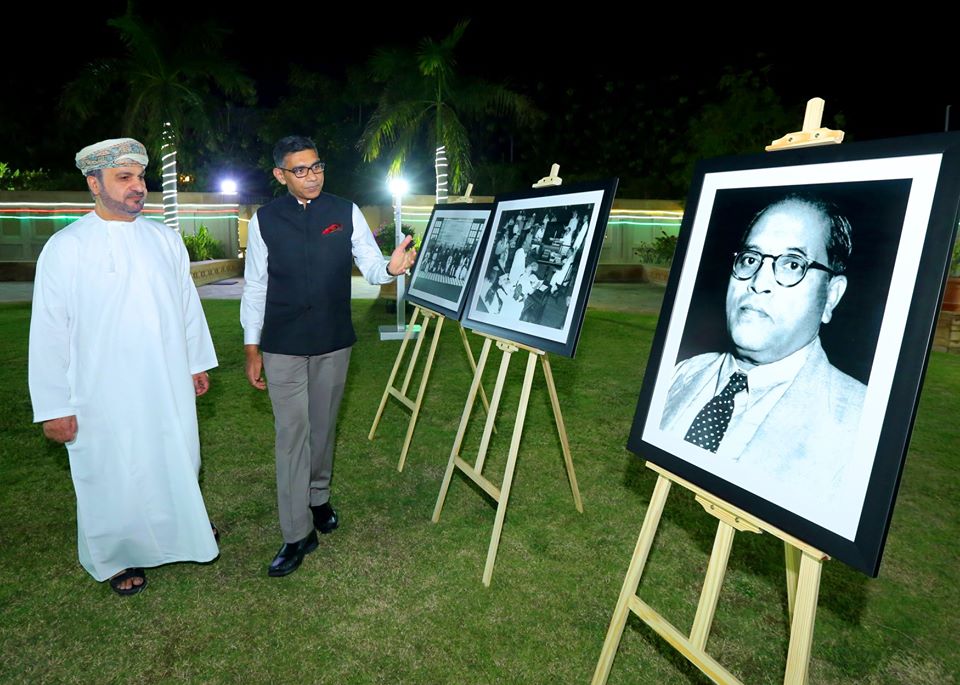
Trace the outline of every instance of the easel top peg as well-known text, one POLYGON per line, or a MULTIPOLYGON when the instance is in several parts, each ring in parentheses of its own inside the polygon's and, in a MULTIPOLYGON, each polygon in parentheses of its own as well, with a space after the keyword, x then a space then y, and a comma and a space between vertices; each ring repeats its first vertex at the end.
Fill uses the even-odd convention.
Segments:
POLYGON ((738 531, 758 534, 762 533, 761 529, 757 526, 745 520, 721 506, 716 500, 697 494, 695 499, 704 509, 709 514, 726 523, 738 531))
POLYGON ((550 175, 542 178, 531 187, 536 188, 556 186, 560 186, 562 183, 562 178, 558 177, 559 169, 559 164, 553 164, 551 168, 550 175))
POLYGON ((465 203, 469 204, 474 202, 474 198, 472 198, 473 183, 468 183, 465 194, 462 196, 450 198, 450 203, 465 203))
POLYGON ((794 546, 815 559, 825 560, 830 558, 826 553, 769 524, 755 516, 735 506, 680 477, 670 471, 647 460, 644 465, 659 475, 691 492, 708 513, 725 522, 738 530, 753 532, 766 532, 794 546))
POLYGON ((481 332, 477 332, 478 335, 489 339, 496 343, 497 347, 503 351, 512 353, 520 350, 524 350, 539 355, 545 355, 546 351, 502 338, 494 335, 481 332))
POLYGON ((771 144, 765 147, 765 151, 775 151, 800 147, 807 147, 830 144, 840 144, 843 140, 844 132, 839 130, 832 130, 821 126, 823 111, 825 102, 822 98, 814 97, 807 102, 806 110, 802 130, 797 132, 789 133, 782 137, 771 142, 771 144))

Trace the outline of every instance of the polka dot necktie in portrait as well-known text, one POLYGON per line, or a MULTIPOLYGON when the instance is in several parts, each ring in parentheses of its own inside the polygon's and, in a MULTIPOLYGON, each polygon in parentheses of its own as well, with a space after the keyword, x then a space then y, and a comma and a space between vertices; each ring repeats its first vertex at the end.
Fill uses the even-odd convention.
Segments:
POLYGON ((738 371, 731 375, 730 380, 721 392, 704 405, 695 418, 683 439, 715 454, 730 422, 733 412, 735 395, 747 388, 747 375, 738 371))

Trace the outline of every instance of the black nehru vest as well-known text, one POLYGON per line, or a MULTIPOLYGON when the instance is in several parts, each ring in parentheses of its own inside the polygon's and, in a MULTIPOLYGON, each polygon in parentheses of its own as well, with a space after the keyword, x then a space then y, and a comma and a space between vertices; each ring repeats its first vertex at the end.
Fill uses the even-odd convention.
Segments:
POLYGON ((263 352, 292 355, 318 355, 349 347, 356 341, 350 311, 352 256, 352 202, 327 193, 323 193, 304 207, 290 193, 257 210, 260 231, 268 252, 268 278, 265 313, 260 345, 263 352))

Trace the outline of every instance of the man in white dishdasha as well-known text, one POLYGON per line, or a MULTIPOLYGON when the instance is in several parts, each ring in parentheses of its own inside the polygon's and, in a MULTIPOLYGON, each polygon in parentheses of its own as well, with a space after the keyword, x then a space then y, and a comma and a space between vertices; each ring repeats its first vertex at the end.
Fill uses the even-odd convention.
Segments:
POLYGON ((135 595, 147 586, 143 568, 182 561, 208 562, 218 555, 216 532, 209 521, 198 483, 200 459, 195 398, 209 389, 207 370, 217 365, 213 345, 189 267, 189 259, 180 235, 165 225, 140 217, 146 198, 144 175, 148 160, 144 146, 133 138, 105 140, 80 150, 75 159, 95 200, 95 210, 55 234, 46 244, 37 263, 29 343, 29 382, 35 422, 42 422, 46 437, 66 444, 77 501, 79 562, 98 581, 108 580, 117 595, 135 595))

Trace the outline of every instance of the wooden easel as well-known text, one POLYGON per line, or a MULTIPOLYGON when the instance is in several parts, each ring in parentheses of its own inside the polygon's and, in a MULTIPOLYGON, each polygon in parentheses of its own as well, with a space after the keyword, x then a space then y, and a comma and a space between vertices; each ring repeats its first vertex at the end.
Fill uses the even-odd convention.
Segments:
POLYGON ((473 183, 468 183, 465 193, 463 196, 456 197, 449 200, 450 203, 463 204, 461 203, 471 204, 474 202, 474 198, 472 197, 473 183))
MULTIPOLYGON (((659 474, 634 552, 605 639, 591 684, 602 685, 607 681, 629 612, 633 612, 714 682, 726 685, 743 685, 738 679, 705 651, 730 553, 734 535, 738 531, 757 533, 768 532, 784 541, 788 606, 791 622, 787 660, 783 682, 787 685, 803 685, 807 683, 822 564, 829 557, 821 551, 663 469, 647 461, 646 466, 659 474), (689 490, 709 514, 720 519, 698 606, 689 636, 684 634, 642 600, 636 593, 672 482, 689 490)), ((824 103, 820 97, 808 101, 802 130, 773 141, 765 150, 770 151, 842 142, 843 132, 820 128, 824 103)))
POLYGON ((784 681, 785 685, 806 685, 822 563, 829 557, 818 550, 648 461, 645 465, 659 475, 604 643, 592 682, 597 685, 606 683, 624 628, 629 610, 633 612, 713 681, 725 685, 743 685, 738 679, 705 651, 735 532, 771 533, 785 542, 788 603, 791 620, 791 630, 784 681), (672 482, 690 491, 709 514, 720 519, 699 602, 689 638, 638 597, 636 593, 672 482))
POLYGON ((548 357, 544 351, 484 334, 485 339, 444 476, 432 519, 437 524, 455 469, 459 469, 497 503, 497 510, 482 580, 485 587, 490 584, 509 497, 534 375, 538 358, 542 366, 561 443, 568 478, 576 508, 582 514, 583 508, 578 488, 565 427, 548 357), (482 471, 512 354, 525 349, 529 354, 502 484, 499 489, 483 476, 482 471), (476 460, 472 466, 460 457, 460 449, 493 342, 503 354, 476 460))
MULTIPOLYGON (((485 339, 445 473, 432 518, 433 523, 438 522, 455 468, 459 469, 497 503, 497 510, 482 579, 484 586, 490 585, 513 479, 529 399, 538 359, 541 363, 562 448, 566 470, 576 509, 582 514, 583 509, 564 423, 547 353, 542 350, 481 333, 485 339), (496 416, 512 355, 526 349, 528 356, 516 417, 501 488, 497 488, 482 473, 496 416), (503 354, 476 460, 472 466, 460 456, 460 450, 493 342, 503 354)), ((559 186, 563 181, 558 175, 559 165, 553 163, 550 175, 541 179, 533 187, 559 186)))
POLYGON ((801 131, 790 133, 773 141, 765 147, 765 151, 776 151, 800 147, 808 147, 829 144, 838 144, 842 142, 844 137, 844 132, 825 128, 821 126, 825 102, 821 97, 811 98, 807 103, 804 119, 801 131))
MULTIPOLYGON (((416 305, 403 339, 368 436, 372 441, 389 397, 393 396, 411 412, 397 470, 402 472, 420 411, 441 332, 446 316, 416 305), (436 320, 436 324, 417 393, 413 400, 406 395, 415 369, 423 341, 427 336, 431 320, 436 320), (422 315, 422 326, 408 364, 402 385, 398 389, 394 384, 410 339, 416 330, 417 317, 422 315)), ((461 339, 463 343, 471 369, 475 373, 477 368, 472 351, 463 328, 458 326, 461 339)), ((480 392, 484 408, 489 412, 489 405, 485 394, 480 387, 480 392)))

